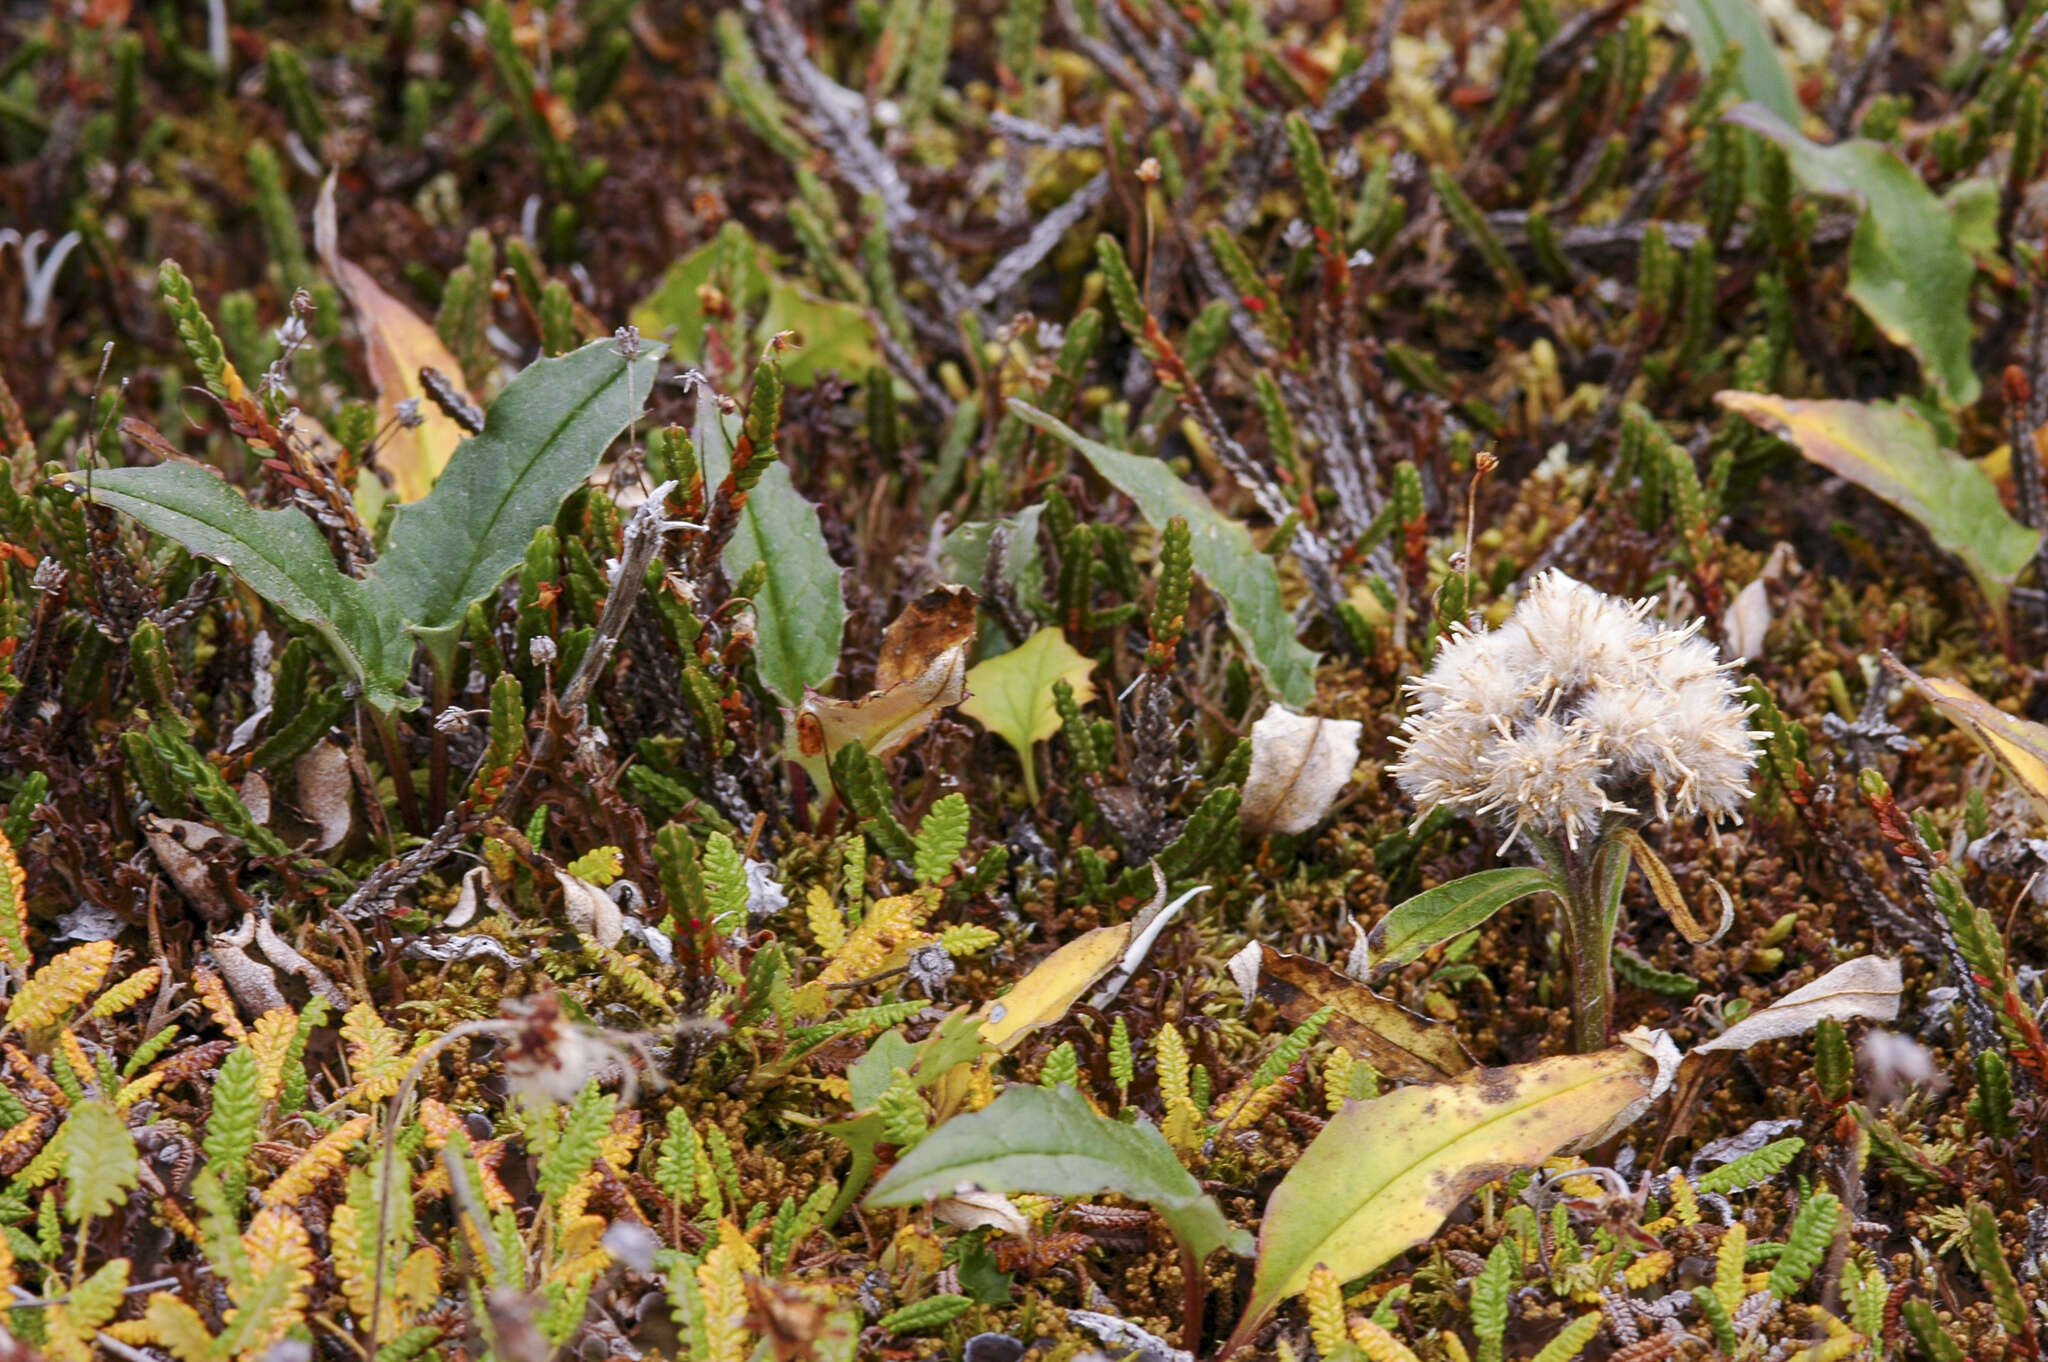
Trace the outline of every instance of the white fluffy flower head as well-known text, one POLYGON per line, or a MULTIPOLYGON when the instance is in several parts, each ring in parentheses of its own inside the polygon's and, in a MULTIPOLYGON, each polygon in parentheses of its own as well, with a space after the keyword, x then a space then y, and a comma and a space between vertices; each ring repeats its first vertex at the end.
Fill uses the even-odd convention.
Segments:
POLYGON ((1639 823, 1705 815, 1713 822, 1739 818, 1761 737, 1747 728, 1748 709, 1715 647, 1697 636, 1698 625, 1669 629, 1648 618, 1652 602, 1615 600, 1555 570, 1539 575, 1509 620, 1496 631, 1453 630, 1428 673, 1409 683, 1416 702, 1402 729, 1403 759, 1392 767, 1402 787, 1425 811, 1440 804, 1498 823, 1510 841, 1526 828, 1576 846, 1609 818, 1639 823))

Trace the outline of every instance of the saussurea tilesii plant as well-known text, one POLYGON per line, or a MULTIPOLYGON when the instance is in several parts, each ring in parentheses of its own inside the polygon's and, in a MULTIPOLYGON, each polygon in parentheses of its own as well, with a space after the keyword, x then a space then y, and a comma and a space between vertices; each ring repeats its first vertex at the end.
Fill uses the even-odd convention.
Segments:
MULTIPOLYGON (((1581 1052, 1605 1046, 1611 1027, 1611 949, 1630 859, 1640 860, 1661 904, 1690 938, 1706 938, 1638 829, 1704 816, 1713 825, 1739 820, 1762 734, 1752 731, 1730 664, 1698 632, 1701 622, 1673 629, 1651 619, 1654 600, 1621 601, 1552 569, 1536 578, 1510 618, 1497 630, 1454 628, 1429 671, 1408 683, 1415 702, 1396 741, 1405 750, 1392 770, 1422 814, 1443 806, 1500 829, 1503 853, 1518 840, 1528 847, 1543 871, 1488 908, 1546 889, 1557 897, 1572 977, 1573 1041, 1581 1052)), ((1473 875, 1402 904, 1389 920, 1432 898, 1430 910, 1469 928, 1473 917, 1452 911, 1474 895, 1473 875)))

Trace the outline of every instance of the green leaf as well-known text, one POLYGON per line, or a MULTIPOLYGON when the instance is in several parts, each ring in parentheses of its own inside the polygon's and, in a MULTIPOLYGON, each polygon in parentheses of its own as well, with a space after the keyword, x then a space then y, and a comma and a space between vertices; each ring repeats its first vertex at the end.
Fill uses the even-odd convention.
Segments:
POLYGON ((62 1134, 67 1190, 65 1210, 75 1224, 108 1213, 125 1202, 130 1191, 139 1185, 139 1160, 135 1142, 123 1119, 102 1101, 92 1100, 74 1106, 62 1134))
POLYGON ((796 330, 803 346, 783 359, 783 379, 793 387, 809 387, 825 369, 853 379, 881 361, 865 311, 855 304, 821 298, 776 271, 778 259, 736 223, 728 223, 717 237, 671 263, 654 290, 632 312, 632 322, 648 335, 672 334, 679 359, 694 364, 704 360, 706 318, 699 289, 709 283, 728 250, 740 264, 727 297, 744 312, 761 311, 752 336, 756 351, 779 331, 796 330))
POLYGON ((1094 663, 1071 646, 1057 627, 1041 629, 1017 648, 981 662, 966 672, 967 697, 958 708, 1006 741, 1020 756, 1031 802, 1036 805, 1038 792, 1033 746, 1059 730, 1061 722, 1053 694, 1054 683, 1066 680, 1077 704, 1086 704, 1095 694, 1090 675, 1094 663))
MULTIPOLYGON (((980 591, 985 579, 991 541, 997 527, 1008 527, 1002 575, 1022 601, 1040 600, 1045 596, 1044 567, 1039 544, 1039 528, 1045 505, 1041 502, 1002 520, 966 522, 949 532, 940 542, 938 552, 940 571, 944 581, 961 583, 980 591)), ((1019 640, 1010 639, 994 621, 987 621, 981 632, 981 656, 987 659, 1009 649, 1019 640)))
POLYGON ((355 580, 339 571, 326 541, 311 518, 296 509, 258 510, 238 491, 199 465, 169 464, 97 471, 71 485, 92 499, 127 514, 148 529, 178 542, 194 555, 220 564, 278 610, 322 636, 376 708, 390 710, 411 664, 412 643, 388 594, 374 583, 355 580))
MULTIPOLYGON (((721 559, 730 578, 736 580, 757 562, 767 565, 766 579, 753 599, 757 632, 755 661, 762 683, 789 707, 802 703, 806 689, 820 685, 837 671, 846 614, 841 588, 842 571, 832 558, 821 529, 817 509, 796 490, 789 470, 779 459, 767 466, 749 497, 721 559)), ((693 436, 707 488, 714 492, 728 475, 737 424, 719 413, 715 402, 700 401, 693 436)))
POLYGON ((893 1335, 925 1332, 943 1326, 972 1308, 974 1301, 966 1296, 955 1293, 931 1295, 906 1305, 877 1321, 876 1327, 885 1333, 893 1335))
POLYGON ((744 858, 731 838, 715 831, 707 837, 702 859, 702 870, 714 931, 722 937, 746 926, 749 891, 744 858))
POLYGON ((472 603, 492 591, 520 561, 535 531, 553 520, 563 500, 587 479, 608 444, 642 412, 663 347, 649 341, 630 364, 607 339, 528 367, 509 384, 490 409, 484 433, 462 442, 427 498, 398 509, 386 554, 361 581, 341 574, 318 527, 299 510, 256 510, 236 491, 200 467, 178 464, 102 471, 74 486, 226 569, 289 617, 312 628, 328 641, 374 707, 388 711, 397 705, 414 653, 408 629, 445 654, 472 603))
POLYGON ((970 821, 969 808, 964 796, 955 791, 936 801, 923 819, 915 839, 914 869, 920 884, 936 884, 952 871, 954 863, 966 846, 970 821))
POLYGON ((1726 118, 1779 144, 1786 152, 1795 175, 1813 192, 1855 200, 1865 209, 1851 240, 1848 293, 1886 336, 1918 357, 1928 376, 1955 405, 1970 406, 1982 391, 1971 357, 1969 298, 1976 267, 1960 239, 1956 219, 1913 169, 1882 144, 1860 138, 1826 147, 1810 141, 1785 119, 1752 102, 1730 111, 1726 118))
POLYGON ((639 356, 627 362, 613 340, 599 340, 558 358, 541 360, 525 368, 491 404, 484 432, 459 446, 426 499, 400 507, 390 531, 387 553, 374 568, 409 626, 432 644, 443 638, 450 647, 471 603, 491 592, 520 563, 535 532, 553 521, 564 500, 586 481, 609 444, 639 416, 651 391, 662 346, 644 341, 639 356))
POLYGON ((1630 1048, 1618 1047, 1593 1054, 1557 1057, 1500 1069, 1482 1069, 1451 1082, 1407 1087, 1376 1099, 1348 1104, 1323 1129, 1273 1192, 1265 1208, 1251 1299, 1224 1356, 1246 1342, 1283 1299, 1301 1290, 1318 1263, 1345 1281, 1368 1274, 1433 1233, 1473 1190, 1488 1182, 1600 1137, 1646 1104, 1658 1066, 1651 1057, 1630 1048))
POLYGON ((1392 966, 1410 963, 1431 948, 1473 928, 1510 903, 1537 892, 1558 889, 1548 872, 1532 867, 1511 867, 1478 872, 1449 882, 1415 896, 1396 906, 1372 928, 1368 941, 1375 964, 1392 966))
POLYGON ((1220 1246, 1241 1253, 1249 1250, 1249 1235, 1231 1226, 1219 1207, 1181 1164, 1157 1128, 1142 1118, 1131 1126, 1097 1115, 1073 1088, 1016 1087, 980 1111, 953 1118, 928 1136, 881 1179, 865 1201, 872 1206, 907 1205, 950 1195, 964 1182, 994 1191, 1077 1197, 1112 1192, 1148 1203, 1165 1219, 1178 1240, 1199 1259, 1220 1246))
POLYGON ((248 1157, 254 1145, 265 1103, 260 1091, 260 1064, 254 1051, 244 1043, 230 1052, 220 1065, 211 1093, 212 1104, 202 1145, 209 1166, 220 1180, 228 1206, 238 1215, 249 1176, 248 1157))
POLYGON ((1759 393, 1722 391, 1717 402, 1798 448, 1805 456, 1916 519, 1938 546, 1960 557, 2002 622, 2008 591, 2040 547, 2042 532, 2022 526, 2006 511, 1991 477, 1978 465, 1941 446, 1931 424, 1909 405, 1831 400, 1799 401, 1759 393))
POLYGON ((1792 84, 1780 58, 1771 31, 1751 0, 1677 0, 1678 12, 1695 45, 1702 72, 1711 70, 1727 46, 1738 43, 1741 49, 1736 68, 1736 82, 1744 95, 1766 107, 1786 122, 1797 124, 1803 113, 1792 84))
POLYGON ((1160 530, 1176 515, 1185 517, 1192 531, 1191 546, 1195 569, 1227 605, 1230 627, 1275 693, 1286 703, 1300 708, 1313 700, 1316 654, 1296 640, 1291 616, 1281 596, 1277 571, 1271 558, 1257 550, 1244 526, 1217 511, 1201 493, 1176 477, 1162 460, 1129 454, 1083 436, 1049 414, 1013 398, 1010 408, 1029 424, 1060 439, 1085 456, 1101 476, 1134 502, 1149 524, 1160 530))

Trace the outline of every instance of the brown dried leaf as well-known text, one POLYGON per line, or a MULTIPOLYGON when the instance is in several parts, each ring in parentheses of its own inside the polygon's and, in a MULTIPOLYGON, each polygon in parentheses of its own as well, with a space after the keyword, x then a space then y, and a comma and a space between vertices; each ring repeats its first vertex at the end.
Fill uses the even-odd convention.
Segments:
POLYGON ((1297 1025, 1325 1006, 1336 1009, 1323 1034, 1391 1078, 1419 1082, 1437 1082, 1471 1070, 1474 1063, 1457 1040, 1454 1029, 1412 1013, 1330 966, 1304 956, 1281 952, 1262 946, 1257 991, 1288 1021, 1297 1025))
POLYGON ((297 810, 320 831, 313 850, 326 851, 340 845, 351 829, 353 784, 346 752, 334 743, 321 742, 300 757, 294 767, 297 795, 297 810))
POLYGON ((886 630, 876 670, 876 689, 856 701, 835 700, 808 690, 796 719, 800 753, 807 758, 827 759, 844 745, 858 740, 874 758, 887 759, 927 727, 938 711, 964 699, 968 652, 976 636, 976 595, 964 586, 941 586, 912 602, 886 630))

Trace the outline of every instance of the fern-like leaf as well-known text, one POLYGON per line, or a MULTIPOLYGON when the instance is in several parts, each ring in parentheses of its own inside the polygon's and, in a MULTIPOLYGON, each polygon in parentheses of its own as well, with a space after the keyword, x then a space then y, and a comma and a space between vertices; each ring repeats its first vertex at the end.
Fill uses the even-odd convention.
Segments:
POLYGON ((966 846, 970 820, 969 805, 964 797, 956 791, 936 801, 925 815, 915 839, 914 870, 920 884, 935 885, 947 877, 966 846))
POLYGON ((254 1051, 244 1044, 231 1051, 221 1065, 212 1092, 212 1107, 202 1145, 210 1168, 216 1172, 229 1209, 239 1212, 248 1183, 248 1159, 256 1139, 265 1102, 262 1096, 260 1063, 254 1051))

